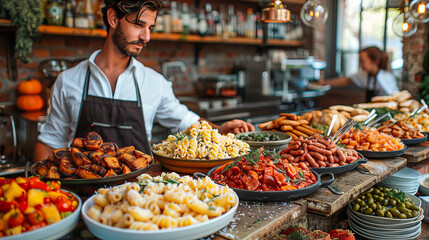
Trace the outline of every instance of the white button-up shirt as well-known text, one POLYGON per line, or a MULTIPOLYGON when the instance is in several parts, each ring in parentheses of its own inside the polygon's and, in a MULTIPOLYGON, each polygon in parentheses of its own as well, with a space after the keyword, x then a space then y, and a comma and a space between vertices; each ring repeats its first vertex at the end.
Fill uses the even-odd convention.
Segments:
MULTIPOLYGON (((390 95, 395 92, 399 91, 397 81, 394 75, 390 72, 383 70, 380 69, 377 74, 376 77, 376 92, 380 95, 390 95)), ((357 73, 351 76, 351 79, 354 84, 362 88, 367 88, 368 80, 368 73, 360 69, 357 73)), ((370 86, 370 89, 372 89, 372 86, 370 86)))
POLYGON ((199 116, 194 113, 178 101, 173 92, 172 87, 172 83, 167 81, 163 76, 152 69, 144 66, 143 64, 132 57, 129 66, 124 72, 120 74, 117 80, 115 92, 113 94, 109 81, 103 72, 94 62, 94 61, 100 50, 98 50, 91 55, 89 59, 82 62, 76 66, 61 73, 58 77, 52 89, 51 102, 51 110, 46 123, 42 125, 38 139, 53 148, 63 148, 68 147, 75 135, 78 122, 82 99, 85 78, 88 66, 91 72, 88 95, 119 100, 137 101, 135 86, 133 79, 133 72, 135 72, 136 80, 139 86, 143 108, 145 125, 149 141, 151 138, 151 133, 155 118, 162 126, 183 130, 199 120, 199 116))

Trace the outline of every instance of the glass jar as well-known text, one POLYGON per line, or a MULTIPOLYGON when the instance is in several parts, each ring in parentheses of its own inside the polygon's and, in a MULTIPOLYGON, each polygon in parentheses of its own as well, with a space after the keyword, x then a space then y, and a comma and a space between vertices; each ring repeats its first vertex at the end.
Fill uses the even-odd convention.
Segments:
POLYGON ((51 0, 48 2, 47 11, 47 18, 48 24, 53 25, 59 25, 59 26, 63 24, 63 7, 60 0, 51 0))

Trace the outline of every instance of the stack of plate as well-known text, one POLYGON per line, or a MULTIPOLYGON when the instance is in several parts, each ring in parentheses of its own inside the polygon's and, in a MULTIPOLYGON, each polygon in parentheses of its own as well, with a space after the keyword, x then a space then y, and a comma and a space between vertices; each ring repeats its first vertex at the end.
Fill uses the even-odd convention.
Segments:
POLYGON ((419 188, 419 179, 421 174, 417 171, 413 169, 409 168, 404 168, 381 182, 378 184, 385 187, 394 188, 413 195, 416 194, 419 188))
MULTIPOLYGON (((397 240, 404 239, 414 239, 418 237, 421 232, 421 222, 424 217, 422 209, 420 215, 414 218, 406 219, 393 219, 371 215, 368 215, 353 211, 351 205, 347 209, 348 219, 349 225, 353 232, 365 238, 370 239, 393 239, 397 240)), ((414 201, 418 207, 421 203, 416 196, 406 195, 414 201)))

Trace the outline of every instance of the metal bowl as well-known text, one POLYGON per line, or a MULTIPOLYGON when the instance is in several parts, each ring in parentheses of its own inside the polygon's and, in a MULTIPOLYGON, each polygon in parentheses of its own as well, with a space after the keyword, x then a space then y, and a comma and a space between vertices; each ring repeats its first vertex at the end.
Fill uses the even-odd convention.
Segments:
POLYGON ((262 147, 267 150, 278 151, 279 151, 287 147, 292 138, 289 134, 281 132, 269 131, 255 131, 253 132, 249 132, 237 134, 236 133, 235 138, 239 139, 242 136, 246 136, 250 134, 267 134, 279 136, 282 140, 274 141, 268 141, 264 142, 260 141, 253 141, 241 140, 243 141, 247 143, 248 143, 252 150, 262 147))
POLYGON ((128 181, 135 181, 136 177, 142 174, 148 170, 152 165, 154 161, 153 161, 146 167, 142 169, 125 174, 109 177, 104 177, 96 179, 55 179, 43 177, 36 173, 36 163, 34 163, 30 166, 29 170, 32 175, 40 177, 44 181, 61 181, 61 187, 67 190, 69 190, 77 194, 82 197, 88 197, 94 194, 97 189, 102 188, 119 185, 128 181))
POLYGON ((234 161, 240 157, 222 159, 214 160, 199 160, 201 159, 192 160, 173 158, 162 156, 157 154, 152 150, 153 157, 157 160, 166 168, 173 171, 178 172, 192 174, 195 172, 199 172, 206 173, 211 169, 218 166, 222 165, 226 163, 234 161))

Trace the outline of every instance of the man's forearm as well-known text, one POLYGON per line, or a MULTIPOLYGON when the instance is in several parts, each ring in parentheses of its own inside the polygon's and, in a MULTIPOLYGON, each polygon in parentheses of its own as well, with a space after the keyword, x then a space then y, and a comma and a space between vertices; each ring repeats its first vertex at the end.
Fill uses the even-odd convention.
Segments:
POLYGON ((52 151, 54 149, 45 144, 39 141, 40 142, 37 142, 34 149, 33 160, 35 162, 37 162, 46 159, 52 151))

